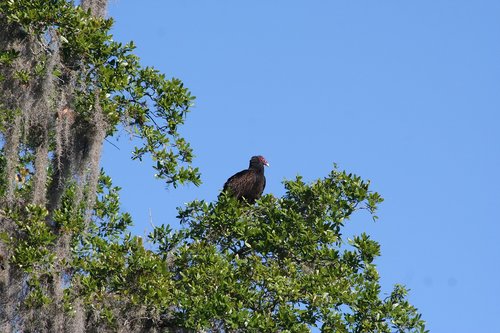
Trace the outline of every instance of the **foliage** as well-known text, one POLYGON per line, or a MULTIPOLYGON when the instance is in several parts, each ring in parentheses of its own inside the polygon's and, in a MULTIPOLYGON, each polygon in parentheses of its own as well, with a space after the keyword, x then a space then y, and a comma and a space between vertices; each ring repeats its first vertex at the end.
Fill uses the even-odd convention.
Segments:
POLYGON ((178 210, 183 229, 173 231, 168 224, 154 228, 146 241, 129 233, 132 217, 120 209, 119 190, 99 167, 100 149, 103 140, 124 128, 140 140, 131 157, 135 159, 152 158, 156 176, 174 187, 185 182, 200 183, 198 169, 191 167, 193 155, 189 144, 177 133, 194 99, 179 79, 168 79, 153 68, 141 67, 132 43, 124 44, 113 41, 109 31, 113 21, 95 15, 96 0, 85 0, 80 7, 64 0, 0 1, 0 130, 3 145, 0 156, 0 332, 195 332, 304 332, 316 328, 324 332, 425 332, 425 325, 420 315, 407 299, 407 289, 397 284, 389 295, 383 296, 374 260, 380 255, 380 245, 364 233, 346 240, 342 233, 353 214, 366 210, 375 221, 376 208, 383 199, 360 177, 335 169, 326 177, 307 185, 300 177, 284 182, 286 193, 282 198, 267 194, 251 206, 224 194, 215 202, 194 201, 178 210))
MULTIPOLYGON (((37 64, 30 69, 22 68, 14 70, 12 79, 25 85, 31 80, 41 79, 46 74, 48 59, 55 51, 50 49, 59 49, 61 63, 53 69, 53 75, 66 86, 73 86, 71 107, 83 120, 92 118, 95 109, 94 104, 98 101, 106 120, 107 135, 111 135, 119 129, 118 124, 123 124, 135 136, 141 140, 142 145, 135 148, 133 158, 141 159, 146 154, 151 154, 158 177, 175 186, 187 182, 200 183, 198 169, 189 166, 193 158, 192 150, 187 142, 179 135, 178 131, 195 99, 179 79, 166 80, 165 75, 150 67, 141 67, 137 56, 132 53, 135 47, 132 42, 124 44, 114 41, 109 31, 113 23, 112 19, 94 17, 87 11, 64 0, 44 1, 29 1, 7 1, 0 3, 0 18, 3 23, 11 26, 37 39, 36 43, 43 45, 43 52, 32 59, 37 64)), ((22 58, 19 49, 4 47, 0 51, 0 63, 11 65, 22 58)), ((2 123, 10 119, 2 119, 2 123)))
MULTIPOLYGON (((421 317, 406 299, 407 290, 398 284, 386 298, 380 299, 381 288, 374 260, 380 253, 380 245, 364 233, 349 240, 343 238, 342 229, 356 211, 367 209, 374 213, 382 199, 377 193, 368 191, 368 183, 355 176, 334 170, 326 178, 306 185, 301 178, 285 182, 286 193, 281 199, 267 194, 252 207, 224 195, 216 202, 194 201, 178 211, 185 228, 174 232, 167 226, 156 227, 148 237, 154 246, 146 246, 140 237, 130 235, 126 230, 131 222, 128 214, 119 212, 118 188, 112 186, 110 178, 101 174, 94 218, 88 229, 82 230, 82 212, 76 214, 71 204, 73 192, 69 190, 54 218, 66 230, 73 230, 72 255, 67 264, 73 272, 65 292, 68 305, 81 298, 85 309, 99 319, 94 323, 110 329, 116 328, 124 321, 159 327, 182 327, 199 331, 250 331, 273 332, 279 331, 302 332, 317 327, 323 332, 425 332, 421 317)), ((10 264, 22 268, 25 273, 32 273, 32 265, 45 265, 45 272, 56 273, 52 266, 55 235, 40 222, 47 213, 35 207, 27 207, 23 219, 11 212, 10 218, 18 220, 20 234, 14 246, 10 264)), ((30 275, 30 285, 34 294, 25 300, 37 305, 51 302, 50 294, 43 291, 43 277, 30 275)))
MULTIPOLYGON (((380 293, 379 277, 373 261, 379 254, 379 244, 364 233, 348 241, 342 238, 342 228, 354 212, 360 209, 367 209, 373 213, 382 199, 377 193, 368 191, 368 183, 355 176, 334 170, 327 178, 306 185, 299 176, 295 181, 285 181, 286 194, 281 199, 267 194, 254 206, 239 205, 233 198, 222 196, 218 203, 192 202, 178 212, 186 228, 180 231, 181 240, 177 237, 177 248, 173 250, 182 292, 186 294, 184 310, 178 313, 179 319, 197 330, 222 327, 225 332, 243 328, 249 331, 275 332, 280 331, 302 332, 317 326, 324 332, 391 332, 424 331, 424 325, 415 309, 403 298, 407 291, 399 285, 386 300, 379 299, 380 293)), ((153 235, 153 239, 161 245, 166 242, 153 235)))

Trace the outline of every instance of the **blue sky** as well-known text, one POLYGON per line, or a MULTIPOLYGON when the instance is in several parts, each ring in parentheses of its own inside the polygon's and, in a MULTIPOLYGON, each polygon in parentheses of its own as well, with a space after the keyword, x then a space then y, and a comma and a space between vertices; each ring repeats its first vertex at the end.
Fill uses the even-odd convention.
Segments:
POLYGON ((410 300, 421 312, 431 332, 500 332, 497 318, 500 314, 500 221, 499 217, 500 123, 500 1, 408 1, 192 1, 148 1, 112 0, 108 15, 115 17, 114 40, 135 42, 143 64, 154 66, 169 76, 181 78, 198 99, 181 132, 193 146, 204 184, 174 190, 155 180, 149 164, 129 160, 130 141, 125 133, 116 143, 120 150, 106 144, 102 163, 122 190, 123 208, 133 215, 135 222, 134 232, 141 235, 151 230, 151 224, 167 223, 177 226, 176 207, 194 199, 215 200, 225 180, 234 173, 247 167, 250 156, 262 153, 272 165, 266 171, 267 181, 266 194, 283 195, 282 180, 301 175, 308 181, 326 176, 333 164, 372 181, 372 188, 384 197, 376 224, 363 214, 353 220, 354 231, 365 231, 382 244, 382 255, 377 261, 385 292, 395 283, 402 283, 411 289, 410 300))

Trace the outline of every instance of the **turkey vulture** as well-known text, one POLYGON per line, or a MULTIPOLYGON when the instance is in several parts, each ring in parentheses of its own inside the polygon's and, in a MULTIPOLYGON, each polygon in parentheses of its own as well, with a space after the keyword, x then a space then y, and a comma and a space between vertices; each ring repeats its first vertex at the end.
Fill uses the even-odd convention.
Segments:
POLYGON ((250 203, 254 203, 262 194, 266 184, 266 180, 264 174, 264 166, 270 166, 263 156, 253 156, 250 160, 249 167, 248 169, 240 171, 229 178, 224 185, 223 191, 236 198, 239 200, 245 199, 250 203))

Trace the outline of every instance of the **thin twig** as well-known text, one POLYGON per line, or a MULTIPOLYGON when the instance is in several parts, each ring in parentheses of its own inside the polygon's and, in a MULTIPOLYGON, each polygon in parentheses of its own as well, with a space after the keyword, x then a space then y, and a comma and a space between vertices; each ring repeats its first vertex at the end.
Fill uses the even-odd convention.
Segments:
POLYGON ((152 215, 151 208, 149 208, 149 218, 150 226, 151 224, 152 228, 156 228, 157 227, 153 224, 152 215))
POLYGON ((106 138, 105 139, 105 140, 117 149, 120 150, 120 148, 106 138))

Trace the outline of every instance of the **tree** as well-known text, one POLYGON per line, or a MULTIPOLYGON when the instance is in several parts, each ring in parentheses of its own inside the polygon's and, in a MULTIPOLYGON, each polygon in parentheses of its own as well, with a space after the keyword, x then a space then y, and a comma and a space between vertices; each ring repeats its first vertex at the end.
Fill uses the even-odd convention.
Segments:
POLYGON ((316 326, 325 332, 423 332, 426 326, 415 308, 407 300, 405 287, 397 285, 389 295, 382 296, 374 260, 379 254, 379 244, 364 233, 346 241, 342 234, 344 224, 361 208, 374 214, 382 198, 359 177, 335 169, 323 179, 307 184, 299 178, 284 183, 286 194, 280 198, 267 194, 251 206, 222 194, 217 202, 195 201, 180 209, 178 217, 185 227, 173 232, 167 224, 151 231, 147 243, 126 231, 132 222, 130 216, 120 210, 117 187, 98 165, 103 140, 123 129, 139 138, 142 145, 135 148, 132 158, 152 157, 157 177, 174 187, 185 182, 200 183, 199 170, 191 166, 193 156, 189 144, 177 133, 194 99, 179 79, 168 79, 153 68, 141 68, 132 43, 124 45, 112 40, 109 31, 113 20, 103 18, 106 2, 102 0, 85 0, 78 6, 65 0, 21 0, 0 2, 0 93, 2 147, 0 154, 0 331, 5 332, 130 332, 139 331, 304 332, 316 326))

